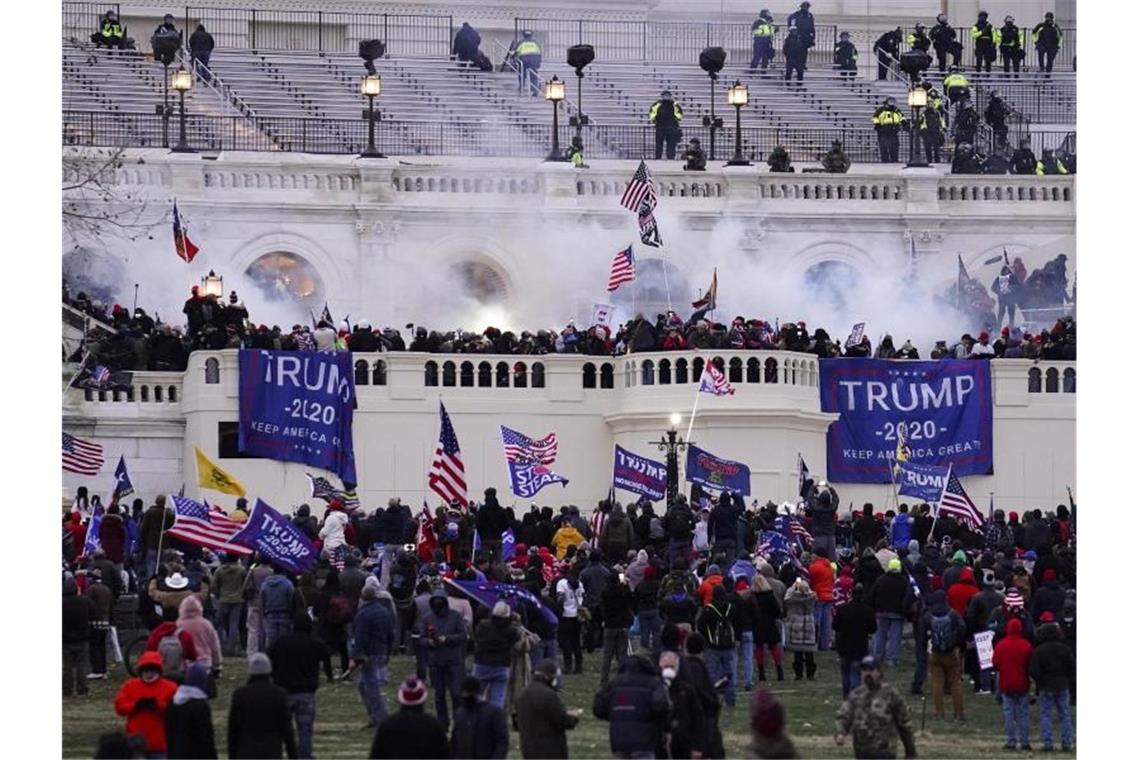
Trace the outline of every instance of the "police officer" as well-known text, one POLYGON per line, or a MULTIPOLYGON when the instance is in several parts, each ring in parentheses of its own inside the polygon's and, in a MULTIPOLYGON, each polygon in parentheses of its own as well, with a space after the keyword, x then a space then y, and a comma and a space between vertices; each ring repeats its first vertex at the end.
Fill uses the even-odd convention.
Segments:
POLYGON ((808 48, 807 39, 798 27, 791 26, 788 30, 783 47, 783 51, 785 59, 785 82, 790 82, 793 70, 797 75, 797 81, 802 84, 807 60, 808 48))
POLYGON ((918 127, 923 144, 927 162, 935 164, 940 162, 940 151, 945 141, 944 132, 947 126, 944 115, 932 101, 928 98, 927 105, 919 115, 918 127))
POLYGON ((1043 149, 1042 153, 1041 160, 1037 162, 1035 173, 1040 176, 1045 175, 1067 175, 1069 172, 1061 161, 1056 158, 1052 149, 1043 149))
POLYGON ((769 10, 764 9, 759 12, 759 18, 751 25, 752 45, 753 52, 750 67, 754 72, 758 66, 762 71, 766 71, 775 54, 773 43, 773 38, 777 30, 769 10))
POLYGON ((1061 47, 1063 34, 1060 28, 1055 25, 1053 12, 1047 12, 1043 21, 1035 26, 1032 33, 1034 43, 1038 56, 1039 68, 1048 73, 1052 71, 1054 60, 1061 47))
POLYGON ((836 719, 835 743, 840 747, 844 744, 848 733, 852 734, 855 757, 895 757, 897 753, 897 740, 902 740, 906 758, 917 758, 917 753, 914 734, 910 724, 909 709, 903 697, 891 685, 884 683, 878 659, 868 655, 861 662, 862 684, 852 691, 839 709, 836 719))
POLYGON ((939 71, 943 73, 946 69, 947 54, 951 55, 953 65, 958 66, 961 60, 962 46, 957 40, 957 31, 949 25, 945 14, 939 14, 936 19, 936 24, 929 33, 937 58, 939 71))
POLYGON ((975 47, 975 70, 980 72, 984 66, 986 72, 990 72, 993 61, 997 58, 996 45, 997 34, 988 20, 988 11, 979 11, 977 23, 970 30, 975 47))
POLYGON ((675 159, 676 147, 681 137, 680 123, 683 118, 683 110, 679 103, 675 102, 669 90, 664 90, 658 100, 654 102, 649 110, 649 120, 655 127, 655 159, 662 159, 662 146, 665 145, 665 155, 670 160, 675 159))
POLYGON ((925 25, 921 23, 916 23, 914 29, 907 37, 907 44, 913 50, 918 50, 929 55, 929 50, 931 46, 931 38, 927 35, 925 25))
POLYGON ((945 92, 952 106, 958 104, 965 99, 969 97, 969 79, 962 73, 958 67, 954 66, 943 82, 945 92))
POLYGON ((954 137, 956 143, 974 143, 980 118, 968 95, 960 103, 954 119, 954 137))
POLYGON ((542 49, 538 42, 534 40, 532 31, 526 29, 522 34, 522 38, 513 44, 510 52, 519 60, 519 73, 518 94, 522 94, 524 86, 529 90, 531 95, 537 97, 539 88, 531 86, 531 79, 536 77, 541 65, 542 49), (528 72, 534 72, 533 76, 528 72))
POLYGON ((883 104, 873 114, 872 121, 877 135, 881 162, 888 163, 897 163, 899 156, 899 129, 905 125, 906 121, 902 113, 898 108, 893 97, 888 97, 883 104))
POLYGON ((995 32, 995 39, 998 43, 1003 65, 1003 70, 1006 74, 1010 73, 1011 63, 1014 74, 1019 74, 1022 61, 1025 55, 1024 48, 1024 33, 1015 25, 1013 16, 1006 16, 1002 27, 995 32))
POLYGON ((840 40, 836 45, 834 51, 834 63, 844 79, 854 79, 857 73, 857 66, 858 52, 856 47, 850 40, 850 33, 845 31, 840 33, 840 40))
POLYGON ((1022 139, 1017 150, 1014 151, 1011 157, 1011 172, 1015 174, 1026 175, 1031 175, 1035 173, 1038 163, 1037 159, 1032 150, 1030 139, 1022 139))
POLYGON ((892 61, 898 58, 900 45, 902 44, 903 36, 902 27, 900 26, 895 29, 885 33, 878 38, 874 45, 874 50, 876 54, 878 63, 878 80, 885 80, 892 61))
POLYGON ((989 100, 984 115, 985 122, 990 126, 999 145, 1003 145, 1007 143, 1009 129, 1006 123, 1006 119, 1010 113, 1010 109, 1003 99, 995 91, 991 91, 989 100))
POLYGON ((106 47, 112 49, 125 49, 125 29, 119 21, 117 13, 112 10, 108 10, 102 19, 99 31, 91 35, 91 40, 98 47, 106 47))
POLYGON ((791 14, 788 18, 788 28, 797 27, 804 42, 805 51, 815 46, 815 38, 816 34, 814 16, 810 12, 810 2, 802 2, 799 7, 799 10, 791 14))

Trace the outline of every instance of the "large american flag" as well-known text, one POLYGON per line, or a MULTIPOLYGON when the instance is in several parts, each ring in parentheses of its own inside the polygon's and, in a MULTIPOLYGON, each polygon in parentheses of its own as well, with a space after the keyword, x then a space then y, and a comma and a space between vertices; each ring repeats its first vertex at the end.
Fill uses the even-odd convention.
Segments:
POLYGON ((242 555, 252 554, 252 549, 229 541, 243 527, 243 523, 229 519, 224 512, 217 507, 208 508, 203 504, 183 496, 172 494, 169 498, 174 507, 175 519, 172 527, 167 530, 168 534, 186 542, 218 551, 242 555))
POLYGON ((428 474, 429 488, 447 502, 457 501, 465 508, 468 502, 465 472, 457 437, 444 405, 440 403, 440 437, 431 469, 428 474))
POLYGON ((626 189, 621 200, 621 205, 631 211, 639 211, 643 201, 647 201, 651 209, 656 206, 657 198, 654 185, 644 161, 641 161, 626 189))
POLYGON ((807 547, 813 545, 813 536, 803 525, 797 517, 790 515, 779 515, 774 521, 773 525, 779 532, 789 539, 796 538, 800 541, 803 546, 807 547))
POLYGON ((558 443, 556 434, 552 433, 539 440, 533 440, 524 435, 505 426, 501 426, 501 431, 505 456, 509 462, 529 464, 541 464, 548 465, 554 463, 557 453, 558 443))
POLYGON ((709 360, 704 366, 704 370, 700 378, 699 392, 708 393, 719 396, 735 394, 735 390, 730 384, 724 373, 717 369, 715 365, 709 360))
POLYGON ((634 281, 636 272, 632 245, 616 253, 612 263, 607 288, 607 292, 613 292, 623 283, 634 281))
POLYGON ((97 443, 80 439, 63 431, 62 436, 62 466, 64 470, 85 475, 94 475, 99 472, 104 462, 103 447, 97 443))
POLYGON ((983 517, 981 513, 969 498, 958 478, 952 473, 952 468, 948 468, 948 474, 940 500, 938 509, 938 513, 945 512, 962 518, 968 522, 973 529, 979 529, 983 523, 983 517))

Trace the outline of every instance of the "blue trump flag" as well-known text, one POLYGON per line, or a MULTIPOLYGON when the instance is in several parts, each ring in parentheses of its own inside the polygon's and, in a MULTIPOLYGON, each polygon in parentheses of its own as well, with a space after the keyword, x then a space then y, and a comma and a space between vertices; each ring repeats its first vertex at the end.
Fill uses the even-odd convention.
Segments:
POLYGON ((666 468, 664 464, 635 454, 615 444, 613 475, 613 486, 648 498, 653 501, 664 499, 666 491, 666 468))
POLYGON ((568 479, 551 471, 548 467, 538 464, 507 461, 512 492, 517 496, 525 498, 533 497, 544 487, 553 483, 559 483, 564 487, 569 483, 568 479))
MULTIPOLYGON (((82 554, 90 557, 101 548, 100 531, 103 514, 102 508, 97 505, 94 510, 87 527, 87 531, 83 550, 82 554)), ((109 585, 110 585, 109 579, 104 579, 109 585)))
POLYGON ((113 489, 112 499, 112 503, 117 503, 120 498, 123 498, 134 493, 134 489, 129 476, 125 462, 125 458, 121 454, 119 462, 115 470, 115 485, 113 489))
POLYGON ((500 600, 504 601, 516 612, 525 602, 535 606, 546 621, 553 626, 558 626, 558 617, 532 593, 526 589, 511 584, 487 581, 445 579, 445 582, 468 597, 475 602, 491 608, 500 600))
POLYGON ((340 477, 349 491, 357 485, 352 434, 352 424, 355 395, 352 355, 348 352, 312 352, 241 350, 239 354, 239 448, 242 453, 283 461, 301 462, 332 471, 340 477))
POLYGON ((230 542, 258 551, 274 565, 278 565, 293 573, 302 573, 317 563, 318 552, 314 544, 289 520, 260 499, 258 499, 246 522, 245 526, 230 538, 230 542))
POLYGON ((513 558, 515 551, 516 540, 512 528, 507 528, 502 532, 501 539, 501 561, 506 562, 513 558))
POLYGON ((917 464, 912 462, 899 462, 896 476, 899 494, 918 498, 925 502, 932 504, 938 503, 946 483, 949 470, 948 466, 934 466, 917 464))
POLYGON ((691 444, 687 450, 686 480, 716 491, 728 491, 750 496, 750 470, 746 464, 717 457, 691 444))
POLYGON ((905 433, 911 463, 952 467, 959 476, 993 474, 993 418, 990 364, 984 361, 901 361, 845 358, 820 360, 820 391, 822 412, 838 413, 840 418, 829 426, 827 437, 829 481, 855 483, 890 483, 901 430, 905 433))

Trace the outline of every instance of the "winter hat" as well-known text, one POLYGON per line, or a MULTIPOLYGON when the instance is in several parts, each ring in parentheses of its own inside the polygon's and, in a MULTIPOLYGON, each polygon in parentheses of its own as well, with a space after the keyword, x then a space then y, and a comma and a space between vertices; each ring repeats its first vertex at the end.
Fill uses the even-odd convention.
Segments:
POLYGON ((637 561, 642 562, 648 562, 648 553, 643 549, 638 551, 637 556, 636 554, 637 561))
POLYGON ((982 578, 982 582, 983 586, 988 587, 994 586, 995 578, 993 570, 989 568, 983 569, 982 578))
POLYGON ((1055 623, 1055 615, 1050 611, 1046 610, 1040 615, 1039 622, 1042 623, 1055 623))
POLYGON ((259 652, 251 656, 248 661, 248 672, 250 676, 259 675, 268 675, 272 673, 272 665, 271 661, 267 655, 259 652))
POLYGON ((893 558, 889 560, 888 565, 887 571, 891 573, 897 573, 901 572, 902 567, 901 562, 898 558, 893 558))
POLYGON ((735 584, 735 590, 737 591, 748 590, 750 586, 748 580, 743 577, 739 577, 735 584))
POLYGON ((1036 561, 1038 557, 1035 550, 1029 550, 1024 554, 1023 559, 1027 561, 1036 561))
POLYGON ((953 554, 952 559, 953 562, 960 565, 965 565, 969 562, 967 556, 963 550, 959 549, 953 554))
POLYGON ((721 572, 719 565, 715 564, 710 564, 707 569, 706 576, 720 574, 721 572))
POLYGON ((427 693, 427 688, 422 680, 413 675, 404 680, 401 684, 399 689, 398 698, 399 703, 406 706, 416 706, 421 705, 426 701, 427 693))
POLYGON ((504 601, 501 600, 496 602, 492 610, 492 617, 499 618, 509 618, 511 614, 510 606, 504 601))
POLYGON ((1042 581, 1047 582, 1056 580, 1057 575, 1055 570, 1051 568, 1044 570, 1042 577, 1042 581))
POLYGON ((1010 610, 1020 610, 1024 608, 1024 600, 1021 593, 1015 588, 1006 590, 1004 601, 1005 606, 1010 610))
POLYGON ((919 543, 916 539, 912 539, 908 542, 907 549, 908 554, 920 554, 920 550, 921 548, 919 543))
POLYGON ((753 693, 751 708, 751 725, 758 734, 766 738, 776 738, 782 734, 785 726, 785 711, 783 706, 770 691, 762 688, 753 693))
POLYGON ((183 683, 187 686, 198 688, 204 692, 207 690, 207 686, 210 670, 209 666, 200 662, 195 662, 188 667, 183 683))

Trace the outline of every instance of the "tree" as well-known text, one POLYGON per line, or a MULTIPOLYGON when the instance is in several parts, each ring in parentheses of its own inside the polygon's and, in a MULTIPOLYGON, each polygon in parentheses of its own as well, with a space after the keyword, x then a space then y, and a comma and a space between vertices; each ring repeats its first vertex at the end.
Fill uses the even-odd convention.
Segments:
MULTIPOLYGON (((109 237, 132 241, 144 236, 151 237, 151 231, 165 220, 166 214, 148 214, 148 200, 139 194, 128 190, 119 183, 118 170, 124 167, 126 158, 124 148, 96 148, 65 151, 63 158, 62 210, 64 231, 74 244, 109 237)), ((136 162, 143 165, 145 161, 141 156, 136 162)))

